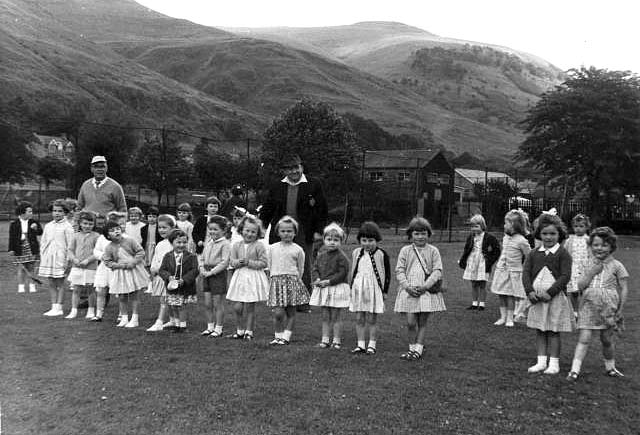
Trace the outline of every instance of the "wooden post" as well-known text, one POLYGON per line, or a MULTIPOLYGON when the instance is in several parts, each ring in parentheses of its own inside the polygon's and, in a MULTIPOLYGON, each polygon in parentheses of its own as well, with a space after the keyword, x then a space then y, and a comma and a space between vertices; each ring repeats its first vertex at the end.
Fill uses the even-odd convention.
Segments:
POLYGON ((419 210, 418 199, 420 176, 420 158, 416 158, 415 185, 414 199, 415 203, 415 214, 417 215, 419 210))

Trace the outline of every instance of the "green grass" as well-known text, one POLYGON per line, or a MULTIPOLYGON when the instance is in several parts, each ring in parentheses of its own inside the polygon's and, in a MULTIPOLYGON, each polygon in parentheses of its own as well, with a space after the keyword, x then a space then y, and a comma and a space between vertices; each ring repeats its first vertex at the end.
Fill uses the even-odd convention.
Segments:
MULTIPOLYGON (((570 363, 576 338, 574 333, 563 338, 562 376, 527 375, 526 368, 535 362, 534 333, 521 326, 511 330, 491 326, 496 316, 496 299, 490 296, 487 312, 466 312, 469 291, 456 264, 463 243, 438 244, 444 259, 448 312, 432 317, 424 360, 408 363, 397 358, 406 347, 404 319, 392 312, 395 295, 395 284, 387 300, 387 313, 380 317, 379 352, 374 356, 351 356, 348 351, 355 343, 353 316, 348 314, 344 334, 345 348, 340 351, 316 349, 320 326, 320 312, 299 316, 293 342, 289 347, 268 348, 272 333, 270 312, 262 305, 258 311, 257 338, 252 344, 198 337, 205 326, 201 306, 191 313, 189 334, 150 334, 143 331, 114 328, 115 304, 108 306, 107 321, 98 324, 41 317, 48 306, 48 294, 43 289, 33 295, 16 294, 15 270, 4 253, 1 258, 0 313, 2 361, 0 365, 0 400, 3 434, 283 434, 433 433, 438 434, 583 434, 587 433, 636 434, 640 423, 636 407, 640 386, 638 316, 639 299, 635 284, 640 273, 640 242, 624 238, 617 256, 631 272, 630 299, 626 310, 627 330, 617 349, 618 365, 627 376, 624 380, 604 377, 599 344, 594 342, 584 366, 583 377, 574 385, 563 380, 570 363)), ((144 326, 153 322, 157 305, 147 297, 141 315, 144 326)), ((383 244, 394 261, 402 241, 390 235, 383 244)), ((225 325, 227 333, 234 328, 230 315, 225 325)))

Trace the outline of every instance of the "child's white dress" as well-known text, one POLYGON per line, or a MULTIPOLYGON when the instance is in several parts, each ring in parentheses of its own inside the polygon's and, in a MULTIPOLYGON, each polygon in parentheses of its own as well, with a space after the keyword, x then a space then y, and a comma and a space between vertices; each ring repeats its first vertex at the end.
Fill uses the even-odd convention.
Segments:
POLYGON ((436 271, 442 272, 442 264, 440 255, 438 249, 428 243, 425 247, 419 248, 412 245, 404 246, 399 253, 396 274, 400 287, 396 298, 394 311, 400 313, 440 312, 441 311, 447 311, 442 292, 434 293, 426 292, 418 297, 411 296, 405 289, 412 286, 422 286, 426 285, 428 278, 424 275, 430 275, 436 271), (416 248, 421 258, 418 258, 415 252, 416 248), (421 266, 420 260, 424 262, 421 266))
POLYGON ((482 245, 484 238, 484 232, 478 235, 474 235, 474 244, 473 249, 467 260, 467 263, 463 275, 463 280, 476 281, 488 281, 489 274, 486 271, 485 258, 482 252, 482 245))
MULTIPOLYGON (((379 314, 385 312, 383 292, 376 276, 376 270, 378 266, 374 269, 373 261, 375 261, 376 253, 382 253, 383 251, 378 249, 372 254, 366 251, 361 255, 356 254, 357 248, 353 254, 354 261, 353 268, 357 268, 356 274, 353 278, 351 284, 349 311, 354 312, 366 312, 379 314)), ((378 277, 385 271, 378 270, 378 277)))
POLYGON ((526 294, 522 280, 522 274, 524 258, 528 255, 531 250, 529 243, 524 236, 519 234, 509 235, 505 234, 503 238, 501 255, 497 263, 494 274, 491 287, 491 292, 498 295, 509 296, 522 299, 526 299, 526 294))
POLYGON ((158 275, 164 256, 169 252, 173 251, 173 247, 167 239, 163 239, 156 245, 153 257, 151 261, 150 268, 151 273, 153 274, 151 289, 151 296, 166 297, 166 286, 164 280, 158 275))
MULTIPOLYGON (((540 301, 534 304, 530 304, 527 319, 527 327, 543 331, 562 332, 572 332, 575 327, 575 320, 573 315, 571 306, 564 291, 560 291, 557 295, 553 296, 549 302, 540 301)), ((547 291, 556 281, 549 269, 545 266, 540 271, 535 278, 532 285, 536 295, 540 295, 547 291)))
MULTIPOLYGON (((149 276, 145 268, 143 261, 139 261, 133 269, 112 268, 109 274, 109 294, 128 294, 147 287, 149 282, 149 276)), ((108 266, 110 262, 119 263, 129 261, 135 259, 144 260, 144 251, 140 245, 136 243, 133 239, 126 237, 121 240, 120 243, 111 243, 106 249, 104 257, 108 266)))
POLYGON ((104 235, 100 235, 97 240, 94 249, 93 253, 96 258, 100 260, 94 277, 94 288, 103 288, 108 287, 109 283, 109 274, 111 270, 104 263, 103 258, 104 252, 107 246, 111 243, 104 235))
POLYGON ((574 293, 579 292, 578 282, 585 272, 590 257, 588 244, 589 236, 587 235, 580 236, 570 235, 565 243, 565 247, 568 251, 572 258, 572 264, 571 279, 567 287, 567 293, 574 293))
POLYGON ((256 241, 248 244, 243 241, 232 244, 230 257, 231 261, 245 258, 250 261, 250 266, 235 268, 229 284, 227 295, 227 299, 231 301, 248 303, 266 301, 269 295, 269 280, 264 270, 267 265, 267 252, 262 242, 256 241))
POLYGON ((45 225, 41 240, 40 251, 41 260, 38 272, 40 276, 54 278, 63 278, 67 272, 68 262, 67 250, 72 241, 74 233, 73 227, 65 218, 58 222, 52 221, 45 225))

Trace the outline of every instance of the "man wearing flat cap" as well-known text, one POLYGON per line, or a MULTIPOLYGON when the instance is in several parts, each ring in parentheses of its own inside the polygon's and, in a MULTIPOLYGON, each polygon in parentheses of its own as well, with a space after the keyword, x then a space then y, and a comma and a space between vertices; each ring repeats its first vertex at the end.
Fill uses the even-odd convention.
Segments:
POLYGON ((292 216, 299 223, 300 227, 295 240, 305 251, 305 264, 303 280, 309 291, 311 291, 311 270, 313 247, 314 241, 322 240, 322 232, 327 220, 327 204, 321 184, 318 180, 306 176, 303 171, 302 163, 299 156, 291 155, 284 158, 280 163, 280 169, 284 176, 281 180, 270 188, 267 198, 260 212, 260 216, 265 226, 271 224, 271 229, 269 240, 270 244, 278 242, 278 236, 274 229, 279 219, 286 215, 292 216))
POLYGON ((120 184, 107 176, 107 172, 108 168, 106 158, 98 155, 92 157, 91 164, 91 171, 94 177, 85 181, 81 187, 78 196, 78 205, 81 210, 91 211, 106 216, 110 211, 127 212, 127 206, 123 190, 120 184))

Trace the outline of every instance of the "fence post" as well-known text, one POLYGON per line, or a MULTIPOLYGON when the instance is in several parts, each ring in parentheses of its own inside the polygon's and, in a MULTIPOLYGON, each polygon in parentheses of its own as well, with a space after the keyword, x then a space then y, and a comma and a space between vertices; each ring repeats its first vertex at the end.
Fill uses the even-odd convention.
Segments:
POLYGON ((414 196, 415 208, 415 212, 417 216, 419 209, 418 201, 419 183, 420 162, 420 158, 417 158, 416 160, 415 189, 414 196))

